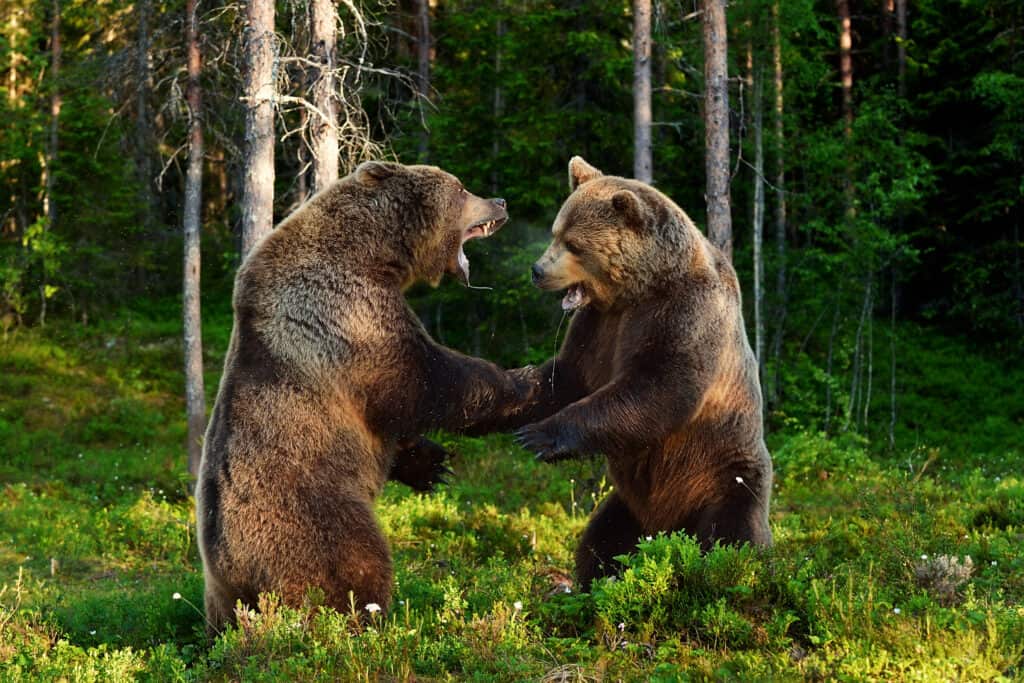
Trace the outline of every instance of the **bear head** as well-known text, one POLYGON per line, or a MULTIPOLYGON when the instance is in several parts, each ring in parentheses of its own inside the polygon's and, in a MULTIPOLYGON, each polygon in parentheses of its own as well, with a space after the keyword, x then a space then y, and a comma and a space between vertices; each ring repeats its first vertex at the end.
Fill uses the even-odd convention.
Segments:
POLYGON ((446 272, 455 275, 466 285, 469 281, 469 262, 462 246, 469 240, 488 237, 498 230, 507 220, 506 201, 500 198, 485 199, 468 192, 458 178, 436 167, 421 165, 407 166, 392 162, 370 161, 360 165, 354 172, 355 180, 369 192, 373 205, 384 214, 402 253, 409 260, 405 286, 420 280, 436 287, 446 272))
POLYGON ((532 269, 534 284, 545 290, 567 290, 561 305, 567 312, 592 303, 603 309, 633 300, 649 291, 663 277, 671 278, 683 266, 681 261, 696 243, 696 229, 685 214, 667 197, 648 185, 635 180, 605 175, 578 156, 569 162, 570 195, 561 208, 552 227, 552 242, 532 269))

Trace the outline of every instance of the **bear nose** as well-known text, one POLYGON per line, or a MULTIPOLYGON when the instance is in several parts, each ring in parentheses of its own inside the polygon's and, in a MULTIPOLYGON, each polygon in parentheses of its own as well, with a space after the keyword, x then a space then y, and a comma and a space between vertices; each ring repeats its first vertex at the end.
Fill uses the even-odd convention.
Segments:
POLYGON ((543 278, 544 272, 538 263, 534 263, 531 269, 533 283, 537 283, 543 278))
POLYGON ((502 208, 506 208, 507 204, 505 199, 503 198, 494 198, 492 201, 502 208))

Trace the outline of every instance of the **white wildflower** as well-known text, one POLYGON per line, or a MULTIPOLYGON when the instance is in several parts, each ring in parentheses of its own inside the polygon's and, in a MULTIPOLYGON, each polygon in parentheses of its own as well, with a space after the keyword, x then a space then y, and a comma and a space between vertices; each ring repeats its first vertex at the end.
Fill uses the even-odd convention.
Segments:
POLYGON ((621 631, 624 631, 625 627, 625 623, 624 622, 620 622, 618 625, 618 629, 621 631))
POLYGON ((740 476, 736 476, 735 479, 738 484, 742 484, 744 483, 744 479, 740 476))
POLYGON ((371 613, 376 613, 381 611, 380 605, 376 603, 368 603, 365 607, 366 610, 371 613))
POLYGON ((518 612, 519 611, 521 611, 523 607, 523 603, 520 601, 515 601, 513 604, 514 609, 518 612))
POLYGON ((172 596, 173 601, 174 600, 180 600, 182 599, 182 595, 178 592, 174 592, 172 596))
POLYGON ((901 613, 901 609, 897 607, 894 607, 893 609, 893 613, 898 615, 901 613))

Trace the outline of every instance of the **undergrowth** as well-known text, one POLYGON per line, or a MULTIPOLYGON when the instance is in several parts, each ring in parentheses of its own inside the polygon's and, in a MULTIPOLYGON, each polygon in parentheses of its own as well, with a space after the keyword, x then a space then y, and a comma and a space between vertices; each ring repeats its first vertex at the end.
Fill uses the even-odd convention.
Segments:
MULTIPOLYGON (((609 488, 599 461, 538 465, 505 435, 476 439, 437 435, 459 453, 451 486, 427 497, 389 483, 377 509, 393 550, 396 575, 393 609, 387 615, 340 613, 321 607, 314 591, 301 609, 286 608, 270 595, 211 643, 204 636, 202 585, 183 451, 184 432, 177 319, 138 309, 99 324, 18 331, 0 351, 0 680, 551 680, 1004 680, 1024 678, 1024 436, 1021 370, 975 354, 956 342, 907 329, 899 399, 903 418, 890 451, 884 430, 824 435, 792 421, 770 439, 777 473, 771 520, 777 544, 770 551, 719 547, 702 556, 693 540, 680 534, 644 538, 620 578, 597 583, 589 595, 572 589, 572 550, 589 513, 609 488)), ((207 388, 212 400, 231 321, 222 313, 206 323, 207 388)))

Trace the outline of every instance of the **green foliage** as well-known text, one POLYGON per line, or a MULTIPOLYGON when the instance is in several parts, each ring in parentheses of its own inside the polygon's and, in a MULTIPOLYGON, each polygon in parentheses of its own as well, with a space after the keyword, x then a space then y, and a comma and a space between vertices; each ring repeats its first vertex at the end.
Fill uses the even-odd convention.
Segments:
MULTIPOLYGON (((909 422, 921 421, 915 437, 900 430, 893 453, 850 430, 836 437, 792 427, 771 437, 777 481, 771 514, 776 546, 769 550, 718 547, 705 554, 683 533, 642 539, 619 579, 598 581, 589 595, 566 590, 575 544, 590 512, 607 490, 598 461, 539 465, 502 436, 475 439, 433 435, 458 452, 452 486, 428 497, 390 483, 378 503, 378 514, 395 556, 395 595, 388 615, 339 613, 324 608, 314 591, 300 610, 283 607, 271 595, 210 643, 204 636, 202 577, 193 535, 193 505, 185 487, 181 392, 171 303, 152 302, 95 325, 21 331, 0 353, 0 440, 8 446, 0 470, 0 661, 4 680, 413 680, 586 680, 775 679, 984 680, 1015 677, 1024 651, 1024 561, 1018 550, 1024 519, 1024 444, 1010 389, 1021 384, 1019 368, 1000 365, 964 346, 909 328, 899 330, 908 358, 900 398, 909 422), (973 558, 973 574, 950 594, 916 578, 915 567, 932 557, 973 558), (944 415, 974 415, 973 401, 989 418, 945 432, 944 415), (987 385, 992 397, 966 390, 955 404, 956 389, 987 385)), ((208 364, 217 368, 228 342, 229 312, 208 306, 208 364)))

